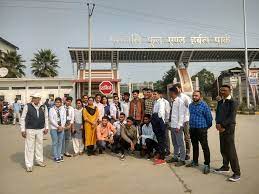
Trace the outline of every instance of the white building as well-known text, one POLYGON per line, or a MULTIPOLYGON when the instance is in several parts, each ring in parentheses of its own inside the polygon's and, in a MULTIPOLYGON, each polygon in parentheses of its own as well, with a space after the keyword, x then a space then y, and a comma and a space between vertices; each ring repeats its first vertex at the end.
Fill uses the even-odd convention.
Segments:
POLYGON ((15 98, 18 98, 23 104, 29 102, 31 98, 29 97, 33 94, 36 93, 40 93, 42 97, 42 102, 51 97, 51 96, 56 97, 60 97, 62 98, 66 96, 71 96, 75 99, 75 84, 73 78, 0 78, 0 98, 1 98, 8 102, 13 102, 15 98))

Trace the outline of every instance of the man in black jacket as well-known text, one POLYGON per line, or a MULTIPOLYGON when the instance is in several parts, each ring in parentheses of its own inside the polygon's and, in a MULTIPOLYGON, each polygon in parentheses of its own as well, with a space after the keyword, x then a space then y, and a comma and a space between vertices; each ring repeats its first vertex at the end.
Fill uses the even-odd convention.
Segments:
POLYGON ((237 182, 236 181, 240 180, 240 168, 235 146, 234 137, 236 121, 236 114, 238 106, 237 102, 232 98, 230 94, 231 92, 230 86, 226 85, 223 85, 220 89, 220 91, 222 98, 218 103, 217 107, 216 116, 216 127, 219 132, 220 136, 220 148, 221 154, 223 158, 223 166, 215 171, 222 172, 228 172, 229 170, 229 163, 230 163, 232 171, 234 172, 233 176, 229 177, 229 181, 237 182))

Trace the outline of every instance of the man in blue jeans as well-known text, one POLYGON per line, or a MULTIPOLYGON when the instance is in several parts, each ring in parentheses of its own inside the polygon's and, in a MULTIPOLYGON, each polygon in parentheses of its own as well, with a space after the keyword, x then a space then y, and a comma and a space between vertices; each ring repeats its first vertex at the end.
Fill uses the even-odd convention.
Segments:
POLYGON ((62 105, 62 99, 58 97, 58 98, 55 99, 55 106, 51 108, 49 112, 50 132, 52 140, 52 147, 53 157, 54 161, 58 163, 62 161, 64 161, 63 158, 62 154, 61 156, 63 137, 64 139, 64 130, 66 122, 66 111, 64 107, 62 105))

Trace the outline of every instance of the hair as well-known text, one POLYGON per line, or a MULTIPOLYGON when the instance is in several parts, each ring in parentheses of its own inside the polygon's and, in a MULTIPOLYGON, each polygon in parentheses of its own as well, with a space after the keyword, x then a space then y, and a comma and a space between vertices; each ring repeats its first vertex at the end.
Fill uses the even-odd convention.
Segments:
POLYGON ((147 91, 153 92, 154 90, 150 88, 148 88, 147 91))
POLYGON ((125 117, 126 116, 125 113, 122 112, 121 111, 120 116, 123 115, 125 117))
POLYGON ((101 99, 101 103, 103 103, 103 99, 106 98, 107 100, 107 105, 109 105, 109 102, 107 97, 106 96, 102 96, 101 99))
POLYGON ((200 96, 202 96, 202 92, 199 90, 194 90, 193 94, 194 92, 195 94, 195 92, 200 94, 200 96))
POLYGON ((85 94, 81 97, 84 98, 86 95, 87 97, 89 96, 85 94))
POLYGON ((129 96, 130 98, 130 94, 131 93, 127 92, 122 93, 125 95, 123 96, 129 96))
POLYGON ((174 86, 178 88, 182 88, 180 83, 177 83, 172 86, 174 86))
POLYGON ((81 99, 76 99, 76 103, 79 102, 81 102, 81 105, 83 103, 81 99))
POLYGON ((90 99, 94 100, 94 97, 90 96, 89 98, 88 96, 88 101, 90 99))
POLYGON ((68 100, 73 101, 73 98, 70 96, 69 95, 66 99, 66 101, 70 101, 68 100))
POLYGON ((118 95, 115 95, 114 94, 113 99, 117 97, 119 100, 119 96, 118 95))
POLYGON ((108 116, 103 116, 102 119, 103 121, 105 119, 109 121, 110 120, 108 116))
POLYGON ((139 94, 139 90, 134 90, 133 89, 132 94, 135 93, 139 94))
POLYGON ((101 94, 99 94, 99 93, 95 95, 95 98, 98 96, 102 97, 101 94))
POLYGON ((148 118, 150 120, 151 119, 151 115, 150 114, 146 114, 145 113, 144 118, 148 118))
POLYGON ((142 91, 148 91, 148 88, 143 88, 142 91))
POLYGON ((118 96, 118 93, 113 93, 113 97, 118 96))
POLYGON ((62 102, 62 99, 60 97, 56 97, 54 101, 57 102, 58 101, 62 102))
POLYGON ((170 88, 169 91, 176 94, 177 96, 179 93, 179 92, 176 86, 174 86, 170 88))
POLYGON ((127 117, 127 120, 132 120, 130 121, 134 122, 134 118, 131 116, 127 117))
POLYGON ((163 94, 162 93, 161 91, 156 89, 157 90, 152 91, 159 94, 163 94))
POLYGON ((231 90, 231 87, 228 85, 222 85, 221 88, 224 87, 229 88, 227 89, 231 90))

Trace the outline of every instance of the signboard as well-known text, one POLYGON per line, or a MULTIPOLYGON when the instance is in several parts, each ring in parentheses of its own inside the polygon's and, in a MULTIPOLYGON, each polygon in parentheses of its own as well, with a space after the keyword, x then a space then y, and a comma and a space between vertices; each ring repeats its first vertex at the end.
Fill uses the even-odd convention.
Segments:
POLYGON ((113 84, 109 81, 104 81, 100 83, 99 87, 99 91, 104 95, 108 95, 112 93, 113 89, 113 84))
POLYGON ((255 77, 249 77, 249 82, 251 86, 257 86, 258 83, 258 79, 255 77))

